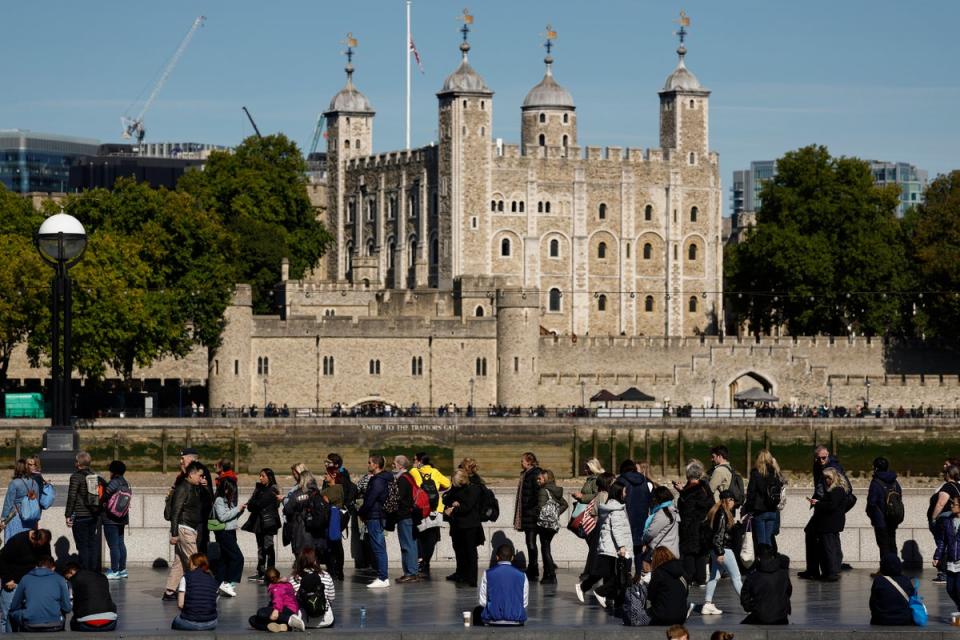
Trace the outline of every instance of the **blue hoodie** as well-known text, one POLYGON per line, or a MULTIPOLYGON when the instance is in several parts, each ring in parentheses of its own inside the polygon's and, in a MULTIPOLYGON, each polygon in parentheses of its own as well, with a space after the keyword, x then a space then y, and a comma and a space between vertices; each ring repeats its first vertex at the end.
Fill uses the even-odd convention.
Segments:
POLYGON ((62 576, 45 567, 34 567, 21 581, 16 588, 10 608, 11 617, 19 617, 21 622, 32 624, 56 623, 63 620, 63 614, 70 612, 72 608, 67 582, 62 576))
POLYGON ((650 512, 651 494, 648 485, 648 479, 642 474, 636 471, 630 471, 620 475, 619 480, 627 486, 626 501, 626 510, 632 533, 634 546, 643 545, 643 534, 645 525, 650 512))
POLYGON ((886 517, 885 518, 887 488, 891 487, 902 496, 902 489, 897 479, 896 473, 891 471, 880 472, 876 471, 869 486, 866 509, 867 514, 874 528, 887 528, 886 517))

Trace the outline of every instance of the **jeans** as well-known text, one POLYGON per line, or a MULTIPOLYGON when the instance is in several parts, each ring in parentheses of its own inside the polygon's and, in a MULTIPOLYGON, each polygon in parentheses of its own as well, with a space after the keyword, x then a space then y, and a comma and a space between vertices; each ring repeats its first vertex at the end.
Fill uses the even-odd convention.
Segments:
POLYGON ((528 577, 533 578, 539 576, 537 536, 537 529, 524 530, 526 549, 527 547, 527 565, 526 572, 528 577))
POLYGON ((9 620, 9 611, 13 601, 15 590, 8 591, 4 588, 0 587, 0 633, 11 633, 12 631, 9 620))
POLYGON ((383 521, 376 519, 372 519, 366 522, 367 532, 367 538, 369 542, 373 556, 374 561, 374 565, 377 571, 378 579, 385 580, 388 578, 388 558, 385 544, 384 527, 383 521))
POLYGON ((74 539, 82 568, 94 571, 99 571, 99 539, 97 535, 97 529, 98 519, 92 516, 80 516, 73 519, 72 529, 74 539))
POLYGON ((556 573, 556 565, 552 558, 551 542, 557 532, 552 529, 538 527, 538 535, 540 543, 543 563, 543 577, 555 577, 556 573))
POLYGON ((118 572, 126 569, 127 552, 124 539, 124 531, 125 525, 108 522, 104 522, 102 526, 103 533, 108 545, 110 556, 110 568, 112 572, 118 572))
POLYGON ((205 631, 215 629, 217 625, 217 619, 203 622, 198 622, 185 619, 179 614, 173 619, 171 626, 172 630, 191 631, 205 631))
POLYGON ((957 609, 960 610, 960 572, 954 572, 946 571, 946 585, 947 593, 953 601, 957 609))
POLYGON ((418 572, 418 550, 416 542, 413 537, 413 523, 411 518, 405 518, 398 521, 396 525, 396 529, 401 552, 402 575, 407 576, 415 576, 418 572))
POLYGON ((214 531, 215 537, 220 549, 220 560, 217 565, 216 576, 218 581, 223 582, 235 583, 241 580, 244 560, 243 555, 237 543, 237 530, 230 530, 214 531))
POLYGON ((274 547, 275 535, 270 535, 256 534, 256 540, 258 552, 258 559, 256 572, 258 576, 263 576, 267 568, 275 566, 275 549, 274 547))
POLYGON ((753 516, 752 522, 754 539, 757 545, 763 544, 772 545, 774 536, 779 532, 780 514, 775 511, 767 512, 759 513, 753 516))
POLYGON ((742 586, 742 581, 734 552, 730 549, 724 549, 723 557, 724 561, 722 564, 718 562, 716 554, 710 551, 711 565, 710 578, 706 586, 705 601, 712 603, 715 591, 720 578, 721 571, 725 572, 730 577, 736 592, 739 596, 742 586))

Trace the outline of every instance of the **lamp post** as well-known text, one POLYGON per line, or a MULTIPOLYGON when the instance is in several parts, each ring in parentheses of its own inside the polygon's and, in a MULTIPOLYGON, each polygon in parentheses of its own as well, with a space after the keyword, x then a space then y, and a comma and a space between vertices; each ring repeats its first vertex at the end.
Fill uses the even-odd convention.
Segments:
POLYGON ((585 400, 585 381, 581 381, 580 383, 581 393, 581 407, 586 407, 585 400))
POLYGON ((55 474, 73 470, 73 457, 79 446, 79 437, 70 422, 72 400, 71 385, 72 366, 71 295, 72 284, 67 271, 80 260, 85 250, 88 241, 83 226, 77 219, 67 214, 60 213, 49 217, 42 223, 35 236, 35 244, 42 258, 54 267, 55 274, 51 284, 51 363, 51 427, 43 436, 43 466, 55 474))

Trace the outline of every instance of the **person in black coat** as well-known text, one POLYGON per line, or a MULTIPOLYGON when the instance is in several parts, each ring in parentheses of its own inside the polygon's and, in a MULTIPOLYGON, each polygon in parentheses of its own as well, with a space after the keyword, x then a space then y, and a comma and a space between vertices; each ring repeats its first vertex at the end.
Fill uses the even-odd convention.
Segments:
POLYGON ((454 474, 451 480, 452 487, 443 495, 444 514, 450 523, 450 531, 456 562, 456 570, 453 575, 457 586, 477 587, 478 574, 478 556, 477 547, 485 542, 480 513, 480 507, 483 491, 479 483, 471 482, 467 472, 459 468, 454 474))
POLYGON ((618 480, 627 487, 626 502, 626 510, 631 529, 633 540, 633 554, 636 573, 640 573, 642 566, 643 534, 647 518, 650 513, 652 484, 646 476, 639 471, 635 462, 629 459, 622 462, 619 469, 620 473, 618 480))
POLYGON ((746 576, 740 594, 742 608, 750 614, 743 620, 742 624, 784 625, 789 623, 788 618, 791 613, 791 604, 792 586, 789 574, 789 560, 787 556, 777 554, 770 545, 762 544, 757 547, 755 569, 746 576))
POLYGON ((897 554, 896 532, 900 522, 888 522, 886 515, 888 491, 896 492, 902 497, 902 489, 897 479, 897 474, 889 469, 889 461, 883 457, 878 457, 873 461, 874 473, 869 486, 866 509, 866 513, 870 519, 881 558, 890 553, 897 554))
POLYGON ((914 587, 910 579, 902 575, 902 564, 896 554, 887 554, 881 557, 880 568, 880 574, 875 577, 872 585, 869 603, 871 615, 870 625, 905 626, 913 625, 912 613, 907 599, 914 594, 914 587), (907 597, 898 590, 897 585, 905 593, 907 597), (896 585, 892 584, 891 579, 896 585))
POLYGON ((706 572, 709 550, 701 545, 700 534, 700 527, 710 509, 715 502, 708 483, 703 479, 705 472, 704 465, 697 460, 691 460, 686 467, 687 484, 682 487, 674 481, 674 488, 678 491, 677 508, 680 515, 679 534, 679 548, 685 576, 688 584, 701 586, 706 584, 707 578, 706 572))
POLYGON ((276 564, 275 545, 275 536, 280 527, 280 522, 278 510, 280 493, 273 470, 269 468, 260 469, 259 478, 252 495, 247 502, 248 520, 241 526, 243 530, 254 534, 257 543, 258 557, 256 573, 248 577, 248 581, 263 583, 266 569, 276 564))
POLYGON ((527 551, 527 563, 526 574, 530 580, 538 580, 539 574, 537 536, 538 528, 537 523, 539 512, 539 488, 538 479, 541 472, 536 456, 531 452, 527 452, 521 455, 521 463, 522 471, 517 493, 514 521, 514 529, 524 532, 527 551))
POLYGON ((73 614, 70 624, 71 631, 81 631, 94 632, 115 630, 117 622, 117 608, 111 596, 108 578, 101 573, 84 569, 76 562, 69 562, 64 569, 64 578, 70 583, 73 605, 73 614))
POLYGON ((823 471, 825 492, 821 498, 807 498, 814 512, 805 529, 808 561, 812 557, 819 558, 818 574, 804 577, 819 577, 822 581, 833 582, 838 581, 842 562, 842 550, 840 544, 840 534, 845 526, 845 505, 847 492, 851 491, 845 480, 833 467, 823 471))
POLYGON ((651 625, 667 626, 684 623, 688 612, 688 588, 684 575, 683 565, 667 547, 659 547, 654 550, 651 562, 652 574, 647 594, 647 610, 651 618, 651 625))

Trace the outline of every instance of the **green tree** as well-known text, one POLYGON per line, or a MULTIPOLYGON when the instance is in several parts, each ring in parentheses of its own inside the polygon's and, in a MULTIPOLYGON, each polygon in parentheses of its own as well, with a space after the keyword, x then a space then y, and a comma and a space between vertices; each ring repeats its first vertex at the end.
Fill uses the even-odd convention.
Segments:
POLYGON ((904 220, 910 242, 910 255, 917 268, 918 289, 927 293, 921 299, 917 296, 914 302, 918 311, 918 324, 926 334, 956 341, 958 334, 957 327, 960 320, 960 171, 956 170, 948 174, 938 176, 928 187, 925 194, 924 203, 908 212, 904 220))
POLYGON ((215 212, 234 235, 238 244, 235 259, 238 282, 250 283, 253 288, 255 311, 262 313, 273 310, 272 292, 279 279, 280 260, 285 257, 289 258, 291 277, 298 278, 315 265, 330 241, 330 236, 318 220, 307 196, 304 160, 297 145, 281 134, 248 138, 231 153, 212 153, 203 171, 190 173, 181 178, 178 189, 194 195, 203 209, 215 212))
POLYGON ((729 305, 738 321, 747 321, 751 332, 765 332, 777 325, 785 325, 790 333, 844 335, 853 332, 879 336, 907 331, 903 313, 906 300, 902 293, 910 290, 912 282, 903 230, 895 214, 899 193, 896 187, 875 187, 868 164, 856 158, 832 158, 826 147, 813 145, 788 153, 777 162, 777 175, 763 186, 756 226, 744 243, 727 250, 724 264, 729 305))

